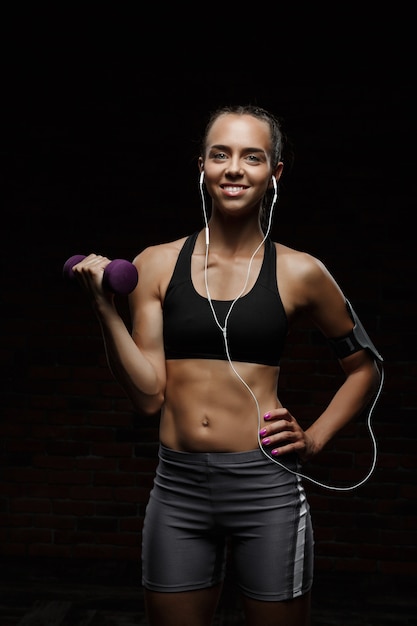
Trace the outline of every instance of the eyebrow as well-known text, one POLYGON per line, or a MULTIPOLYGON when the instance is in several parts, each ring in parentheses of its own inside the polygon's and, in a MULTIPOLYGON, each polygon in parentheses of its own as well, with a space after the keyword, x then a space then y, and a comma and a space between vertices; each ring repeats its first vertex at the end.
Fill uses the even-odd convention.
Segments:
MULTIPOLYGON (((253 152, 266 154, 264 150, 258 147, 247 147, 242 150, 245 152, 253 152)), ((226 150, 224 151, 230 150, 230 146, 218 144, 214 144, 216 145, 209 146, 209 150, 217 149, 218 150, 226 150)))

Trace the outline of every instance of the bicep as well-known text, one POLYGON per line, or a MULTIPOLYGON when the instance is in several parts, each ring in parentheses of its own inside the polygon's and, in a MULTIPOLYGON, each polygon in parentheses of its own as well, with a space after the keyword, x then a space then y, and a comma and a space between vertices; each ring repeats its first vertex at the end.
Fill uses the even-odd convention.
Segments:
MULTIPOLYGON (((310 316, 315 325, 327 339, 334 339, 348 336, 352 337, 352 333, 355 323, 349 310, 346 297, 337 283, 322 263, 318 261, 315 269, 312 274, 310 289, 310 316)), ((378 377, 378 371, 376 367, 374 356, 366 349, 366 345, 359 343, 338 360, 347 376, 359 371, 375 381, 378 377)))
POLYGON ((352 329, 354 324, 347 307, 346 298, 342 290, 333 277, 321 261, 313 258, 309 269, 306 273, 305 281, 306 301, 306 311, 313 323, 321 332, 327 338, 341 337, 348 334, 352 329))
POLYGON ((162 305, 159 290, 157 276, 148 271, 143 271, 139 267, 139 280, 136 289, 130 294, 129 301, 130 312, 132 327, 132 338, 142 354, 158 373, 158 377, 165 379, 165 359, 163 339, 163 324, 162 305))

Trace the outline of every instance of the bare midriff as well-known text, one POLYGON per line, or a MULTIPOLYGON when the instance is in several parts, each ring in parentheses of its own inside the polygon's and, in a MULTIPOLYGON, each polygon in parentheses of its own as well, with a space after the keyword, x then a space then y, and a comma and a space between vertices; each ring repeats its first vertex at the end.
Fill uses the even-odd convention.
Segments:
POLYGON ((248 363, 232 362, 241 380, 237 375, 228 361, 201 359, 167 360, 167 383, 164 409, 161 414, 160 433, 160 440, 163 445, 176 450, 194 452, 237 452, 255 449, 258 445, 258 402, 261 421, 264 413, 281 405, 276 395, 279 371, 279 367, 248 363))

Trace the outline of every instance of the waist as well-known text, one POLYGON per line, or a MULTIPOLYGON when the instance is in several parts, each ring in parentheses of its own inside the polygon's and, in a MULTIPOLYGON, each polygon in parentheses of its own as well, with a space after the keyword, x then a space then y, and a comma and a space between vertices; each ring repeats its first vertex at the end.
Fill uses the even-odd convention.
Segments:
POLYGON ((288 468, 292 473, 300 470, 300 465, 296 454, 294 453, 283 455, 280 459, 280 465, 277 465, 267 452, 261 450, 259 447, 245 451, 231 452, 189 452, 179 451, 160 444, 159 449, 159 459, 164 462, 172 464, 185 469, 192 466, 195 468, 199 466, 203 468, 240 467, 246 467, 251 474, 254 467, 271 467, 278 471, 280 467, 288 468))
POLYGON ((160 443, 159 456, 163 459, 186 463, 207 465, 214 464, 221 464, 244 463, 265 458, 263 454, 259 448, 244 451, 232 452, 219 452, 215 451, 203 452, 197 452, 181 451, 173 449, 160 443))

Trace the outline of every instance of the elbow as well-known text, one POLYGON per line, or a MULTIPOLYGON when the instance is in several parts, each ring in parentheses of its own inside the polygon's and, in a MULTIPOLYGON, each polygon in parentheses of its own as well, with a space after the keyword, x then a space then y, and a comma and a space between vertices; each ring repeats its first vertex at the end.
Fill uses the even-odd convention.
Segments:
POLYGON ((376 393, 380 387, 383 381, 383 374, 382 365, 378 364, 375 360, 374 362, 373 375, 373 379, 372 381, 374 393, 376 393))
POLYGON ((136 410, 148 417, 151 417, 159 413, 163 405, 165 399, 163 393, 157 393, 159 394, 150 395, 140 394, 139 398, 136 394, 135 398, 131 398, 133 404, 136 410))
POLYGON ((366 393, 368 403, 375 398, 381 388, 383 380, 383 375, 381 367, 380 367, 375 360, 371 365, 368 371, 367 394, 366 393))

